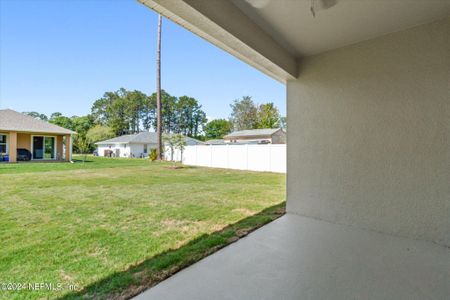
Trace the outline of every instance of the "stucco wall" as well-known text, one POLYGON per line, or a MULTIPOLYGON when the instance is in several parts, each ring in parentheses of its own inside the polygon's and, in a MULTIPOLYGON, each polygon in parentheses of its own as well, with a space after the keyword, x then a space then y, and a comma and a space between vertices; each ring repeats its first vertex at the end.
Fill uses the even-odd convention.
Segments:
POLYGON ((288 199, 287 208, 289 212, 339 223, 357 226, 391 234, 429 240, 450 246, 450 33, 450 17, 440 21, 380 37, 302 60, 299 79, 287 83, 289 128, 288 133, 288 177, 287 181, 288 199))
POLYGON ((31 134, 23 133, 17 133, 17 148, 21 148, 29 150, 31 153, 31 134))
POLYGON ((56 141, 56 156, 58 160, 62 160, 64 159, 63 154, 63 144, 64 136, 60 135, 58 135, 56 141))

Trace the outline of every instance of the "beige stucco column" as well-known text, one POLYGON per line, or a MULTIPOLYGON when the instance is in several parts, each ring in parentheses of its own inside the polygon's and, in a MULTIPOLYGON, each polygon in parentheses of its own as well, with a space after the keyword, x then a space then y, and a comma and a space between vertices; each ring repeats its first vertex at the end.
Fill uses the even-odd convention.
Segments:
POLYGON ((13 163, 17 162, 17 132, 10 132, 8 137, 9 139, 8 143, 9 145, 9 162, 13 163))
POLYGON ((65 157, 63 157, 63 152, 64 136, 60 135, 61 136, 57 136, 56 146, 57 160, 65 160, 65 157))
POLYGON ((72 149, 72 141, 70 133, 69 135, 65 135, 65 147, 66 145, 65 152, 65 160, 67 161, 71 161, 72 149))

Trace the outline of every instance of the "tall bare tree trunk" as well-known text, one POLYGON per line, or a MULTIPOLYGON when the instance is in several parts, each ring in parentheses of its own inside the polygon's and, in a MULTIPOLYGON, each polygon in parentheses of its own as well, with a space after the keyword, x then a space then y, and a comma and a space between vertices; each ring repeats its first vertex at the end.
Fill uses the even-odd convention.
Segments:
POLYGON ((162 160, 162 117, 161 88, 161 35, 162 17, 160 14, 158 17, 158 23, 157 46, 156 69, 156 89, 157 115, 157 160, 162 160))

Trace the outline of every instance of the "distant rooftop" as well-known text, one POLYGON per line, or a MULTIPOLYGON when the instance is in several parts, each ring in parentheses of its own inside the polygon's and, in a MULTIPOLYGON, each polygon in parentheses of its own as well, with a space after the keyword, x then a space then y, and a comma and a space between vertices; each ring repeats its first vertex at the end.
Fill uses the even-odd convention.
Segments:
POLYGON ((75 132, 71 130, 49 123, 45 121, 39 120, 27 115, 15 111, 10 109, 4 109, 0 111, 0 131, 11 131, 22 132, 43 133, 66 134, 74 134, 75 132))
POLYGON ((157 137, 155 132, 141 132, 137 134, 124 135, 110 139, 103 141, 98 142, 95 144, 105 144, 124 143, 135 143, 142 144, 151 143, 156 144, 157 142, 157 137))
POLYGON ((237 131, 225 136, 224 139, 231 139, 245 137, 265 138, 270 137, 275 133, 283 129, 279 128, 275 128, 273 129, 267 128, 265 129, 257 129, 247 130, 237 131))
POLYGON ((210 145, 222 145, 226 144, 224 140, 225 139, 213 139, 205 141, 205 144, 210 145))
MULTIPOLYGON (((146 131, 135 134, 125 135, 102 141, 95 143, 99 145, 106 144, 114 144, 118 143, 125 144, 157 144, 157 134, 154 132, 149 132, 146 131)), ((203 144, 203 142, 190 137, 185 137, 187 145, 192 145, 203 144)))

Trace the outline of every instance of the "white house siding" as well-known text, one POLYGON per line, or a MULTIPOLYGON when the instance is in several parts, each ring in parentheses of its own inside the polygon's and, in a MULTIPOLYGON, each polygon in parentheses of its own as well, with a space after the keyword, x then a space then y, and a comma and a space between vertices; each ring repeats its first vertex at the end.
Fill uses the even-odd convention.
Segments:
POLYGON ((118 149, 120 153, 120 157, 126 157, 129 152, 129 148, 128 147, 124 147, 125 144, 110 144, 106 145, 98 145, 97 149, 98 151, 98 155, 100 156, 104 156, 105 149, 106 150, 111 150, 115 155, 117 152, 118 149))
POLYGON ((440 244, 450 245, 450 97, 449 73, 450 59, 450 18, 394 33, 315 56, 302 59, 299 79, 287 82, 289 128, 288 133, 288 151, 287 208, 288 212, 391 234, 433 241, 440 244))
POLYGON ((140 158, 142 156, 144 156, 144 144, 129 144, 131 157, 140 158))
POLYGON ((286 133, 280 130, 272 135, 272 143, 275 144, 286 144, 286 133))
POLYGON ((153 144, 149 144, 147 145, 148 153, 144 154, 144 144, 124 144, 118 143, 116 144, 102 145, 98 145, 98 149, 97 147, 99 157, 100 156, 104 156, 104 151, 107 150, 112 150, 115 154, 117 149, 121 150, 120 151, 120 156, 118 157, 134 157, 138 158, 142 156, 147 157, 149 152, 151 148, 155 148, 153 144))
POLYGON ((142 156, 144 157, 148 157, 151 151, 151 149, 156 149, 156 145, 154 144, 147 144, 147 153, 144 153, 144 148, 145 144, 130 144, 132 145, 131 149, 134 156, 134 157, 138 157, 138 158, 142 156))

